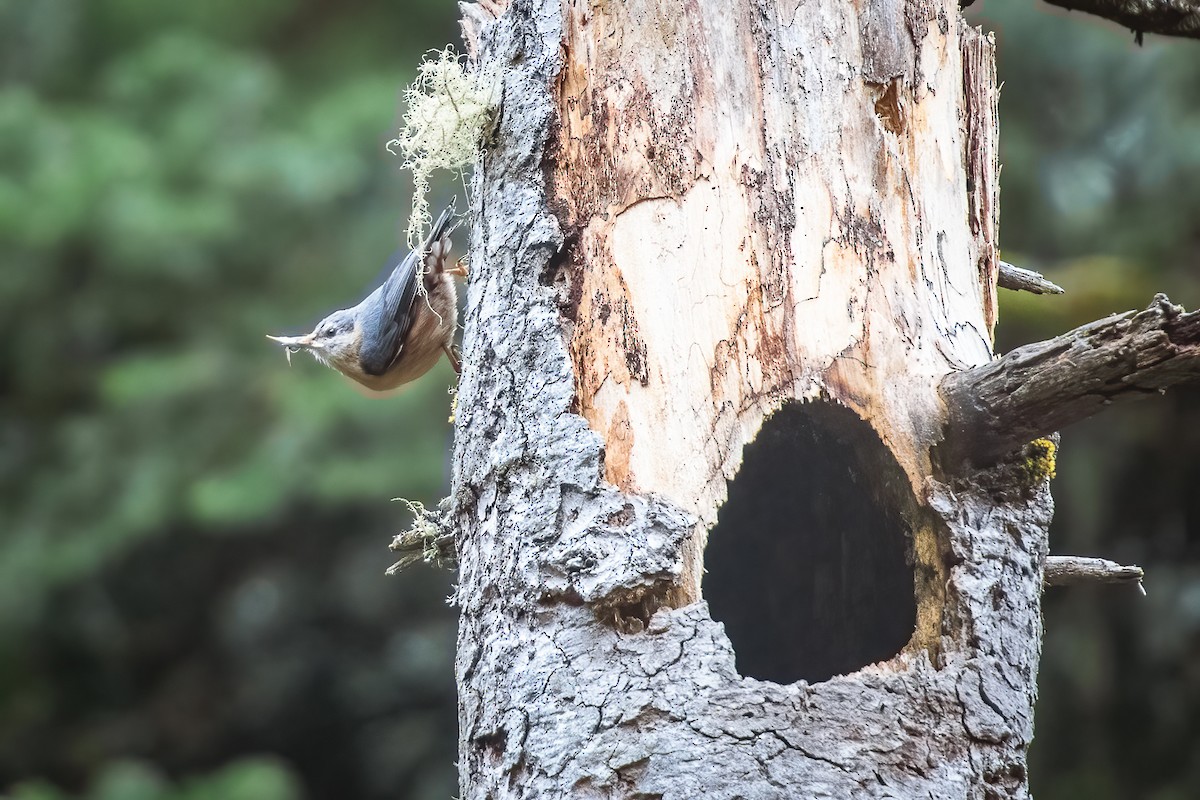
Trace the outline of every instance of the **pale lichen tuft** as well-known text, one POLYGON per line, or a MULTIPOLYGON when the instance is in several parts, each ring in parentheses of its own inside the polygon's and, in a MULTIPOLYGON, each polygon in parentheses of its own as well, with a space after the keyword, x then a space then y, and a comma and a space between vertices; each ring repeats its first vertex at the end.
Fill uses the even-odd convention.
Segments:
POLYGON ((451 45, 439 51, 432 51, 419 66, 417 78, 404 92, 406 111, 398 137, 388 142, 388 149, 404 158, 403 168, 411 170, 414 186, 412 209, 406 234, 409 249, 415 248, 432 221, 427 195, 434 170, 443 169, 455 172, 461 179, 465 170, 477 161, 485 135, 494 121, 499 93, 499 80, 496 71, 481 69, 468 71, 464 58, 451 45))
POLYGON ((386 574, 393 575, 413 564, 422 561, 439 567, 452 568, 456 566, 457 556, 453 532, 448 525, 449 499, 443 499, 436 509, 429 509, 419 502, 396 498, 405 504, 414 519, 409 529, 395 536, 389 549, 401 554, 400 559, 386 570, 386 574))

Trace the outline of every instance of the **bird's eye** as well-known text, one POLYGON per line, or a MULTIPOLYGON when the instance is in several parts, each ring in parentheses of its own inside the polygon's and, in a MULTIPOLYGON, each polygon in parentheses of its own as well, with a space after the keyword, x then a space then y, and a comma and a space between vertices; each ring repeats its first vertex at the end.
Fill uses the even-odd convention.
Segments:
POLYGON ((336 331, 334 327, 331 326, 324 329, 321 336, 327 337, 331 337, 335 335, 336 331))

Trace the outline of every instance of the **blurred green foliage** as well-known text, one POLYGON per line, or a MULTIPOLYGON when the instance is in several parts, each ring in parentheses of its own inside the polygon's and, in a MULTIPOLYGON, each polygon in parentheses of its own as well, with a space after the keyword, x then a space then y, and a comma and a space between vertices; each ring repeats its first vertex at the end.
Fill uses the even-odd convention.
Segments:
POLYGON ((267 520, 299 499, 342 502, 385 498, 402 486, 420 495, 435 492, 445 432, 433 425, 411 426, 403 457, 378 447, 375 433, 409 414, 444 419, 434 380, 395 405, 365 403, 311 364, 289 372, 262 333, 304 324, 365 288, 393 244, 401 180, 380 145, 395 118, 395 97, 409 64, 359 71, 319 86, 299 85, 283 63, 236 43, 282 24, 298 3, 268 2, 244 20, 240 3, 172 13, 154 3, 10 3, 4 13, 8 34, 72 39, 86 51, 95 31, 113 31, 117 46, 94 46, 97 62, 42 64, 39 81, 11 82, 0 96, 0 227, 5 267, 0 310, 15 344, 0 355, 5 382, 3 444, 4 529, 19 532, 0 544, 0 624, 37 620, 44 592, 81 576, 164 526, 184 521, 212 527, 267 520), (55 91, 72 72, 71 92, 55 91))
POLYGON ((17 784, 2 800, 144 800, 297 800, 303 796, 297 781, 286 766, 268 758, 246 758, 231 763, 209 774, 173 783, 152 765, 138 761, 122 760, 111 762, 100 772, 91 788, 84 795, 70 795, 43 780, 17 784))
MULTIPOLYGON (((333 307, 352 302, 376 279, 398 241, 408 196, 398 161, 383 148, 399 121, 398 98, 424 50, 456 37, 453 3, 292 0, 152 4, 137 0, 0 0, 0 318, 7 344, 0 357, 0 783, 41 774, 77 787, 99 775, 86 797, 294 797, 300 784, 275 762, 243 762, 176 785, 126 761, 105 768, 106 760, 130 754, 156 760, 180 775, 253 748, 277 747, 294 760, 332 718, 400 749, 397 730, 419 740, 405 749, 430 758, 431 767, 398 754, 373 788, 341 777, 385 756, 349 736, 322 778, 312 766, 304 774, 310 794, 337 778, 350 797, 422 785, 441 798, 453 787, 453 720, 414 726, 429 705, 448 705, 452 632, 445 575, 386 582, 388 532, 406 522, 394 495, 433 501, 442 493, 451 374, 445 366, 398 399, 371 401, 309 358, 289 367, 264 334, 305 330, 333 307), (272 742, 261 732, 290 716, 314 729, 272 742), (373 666, 334 671, 331 663, 354 653, 373 666)), ((29 783, 15 797, 61 796, 29 783)))
MULTIPOLYGON (((17 798, 139 798, 447 797, 454 793, 453 616, 444 603, 451 577, 426 569, 385 580, 389 535, 407 523, 394 495, 432 502, 444 491, 449 372, 445 366, 398 398, 367 401, 336 375, 305 358, 291 368, 262 334, 300 331, 369 287, 400 238, 408 183, 382 145, 395 134, 399 96, 422 52, 456 39, 453 3, 445 1, 277 0, 156 3, 139 0, 0 0, 0 377, 0 785, 17 798)), ((1143 49, 1118 27, 1036 5, 983 0, 972 17, 998 33, 1001 80, 1002 242, 1007 260, 1044 271, 1069 291, 1063 298, 1002 297, 999 348, 1004 350, 1115 311, 1145 306, 1156 289, 1193 308, 1200 299, 1200 44, 1149 37, 1143 49)), ((1185 798, 1200 791, 1200 391, 1184 392, 1065 431, 1059 461, 1052 549, 1143 563, 1150 577, 1145 601, 1110 590, 1050 592, 1031 781, 1042 798, 1185 798)))

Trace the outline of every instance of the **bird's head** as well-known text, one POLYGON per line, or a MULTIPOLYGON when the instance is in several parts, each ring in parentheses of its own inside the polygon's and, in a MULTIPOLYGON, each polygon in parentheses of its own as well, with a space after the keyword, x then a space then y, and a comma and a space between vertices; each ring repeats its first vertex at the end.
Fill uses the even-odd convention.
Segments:
POLYGON ((311 333, 301 336, 266 336, 286 348, 289 355, 302 349, 307 351, 319 361, 348 375, 353 375, 362 371, 359 362, 359 352, 361 341, 361 327, 357 323, 357 317, 353 309, 343 309, 330 314, 318 324, 311 333))

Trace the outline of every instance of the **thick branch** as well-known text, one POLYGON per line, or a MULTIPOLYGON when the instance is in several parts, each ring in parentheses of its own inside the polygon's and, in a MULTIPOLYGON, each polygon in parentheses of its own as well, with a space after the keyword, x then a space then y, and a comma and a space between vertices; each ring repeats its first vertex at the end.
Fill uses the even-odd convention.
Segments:
POLYGON ((968 462, 980 467, 1028 442, 1094 414, 1114 402, 1160 393, 1173 385, 1200 382, 1200 312, 1187 313, 1159 293, 1146 311, 1113 315, 1047 341, 1026 345, 986 365, 948 375, 941 384, 941 393, 947 408, 947 420, 938 454, 944 469, 955 472, 968 462))
POLYGON ((1051 4, 1070 10, 1077 10, 1109 19, 1135 31, 1139 39, 1145 33, 1194 38, 1200 38, 1200 0, 1045 0, 1051 4))
POLYGON ((999 261, 997 285, 1003 288, 1016 291, 1025 291, 1035 294, 1063 294, 1064 290, 1056 284, 1046 279, 1039 273, 1013 265, 1004 261, 999 261))
POLYGON ((1049 586, 1058 586, 1088 583, 1141 583, 1144 576, 1142 568, 1136 565, 1126 566, 1102 558, 1071 556, 1047 556, 1044 567, 1044 585, 1049 586))

